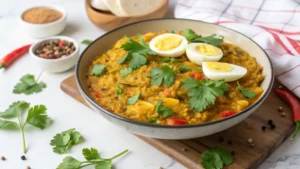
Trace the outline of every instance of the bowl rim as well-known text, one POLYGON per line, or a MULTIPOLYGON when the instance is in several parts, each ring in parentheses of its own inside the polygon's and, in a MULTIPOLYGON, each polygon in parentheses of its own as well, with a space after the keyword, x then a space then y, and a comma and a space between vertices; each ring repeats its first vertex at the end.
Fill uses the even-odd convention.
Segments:
POLYGON ((75 73, 76 81, 78 87, 80 91, 83 96, 88 102, 108 115, 128 123, 131 123, 145 127, 162 128, 179 129, 192 128, 199 127, 203 127, 226 121, 237 117, 248 112, 248 111, 262 103, 267 97, 271 91, 274 81, 274 71, 272 63, 269 56, 263 49, 260 45, 250 38, 243 34, 234 30, 221 25, 217 25, 212 23, 201 21, 189 19, 177 18, 160 18, 156 19, 153 19, 145 20, 128 24, 125 25, 112 30, 102 35, 96 39, 87 47, 85 49, 81 54, 77 62, 76 67, 75 73), (203 23, 208 24, 215 26, 224 28, 232 31, 243 36, 251 41, 255 44, 263 51, 267 58, 270 65, 271 71, 271 79, 270 84, 269 84, 267 89, 261 98, 252 105, 247 108, 244 110, 232 116, 218 120, 199 124, 181 125, 172 126, 168 125, 163 125, 147 123, 131 120, 116 114, 105 109, 94 101, 83 89, 83 88, 79 79, 79 65, 85 53, 90 47, 90 46, 103 37, 107 36, 116 31, 125 27, 145 22, 153 21, 157 21, 155 20, 177 20, 190 21, 203 23))
POLYGON ((19 20, 23 23, 29 25, 33 27, 44 27, 52 25, 54 25, 61 22, 65 20, 67 16, 67 14, 64 8, 60 6, 54 5, 38 5, 36 6, 32 6, 28 8, 23 9, 20 15, 19 20), (34 9, 35 8, 48 8, 56 10, 62 13, 62 17, 59 19, 55 21, 43 24, 37 24, 28 22, 23 19, 23 15, 26 14, 24 13, 32 9, 34 9))
POLYGON ((39 60, 47 62, 59 62, 70 58, 76 56, 79 51, 79 45, 76 40, 67 36, 52 36, 50 37, 44 38, 34 43, 30 46, 29 51, 30 55, 36 59, 39 60), (43 42, 51 40, 58 40, 56 39, 61 39, 65 40, 70 41, 73 43, 76 48, 74 52, 73 52, 69 55, 66 57, 55 59, 48 59, 42 58, 36 55, 33 50, 39 45, 43 42))

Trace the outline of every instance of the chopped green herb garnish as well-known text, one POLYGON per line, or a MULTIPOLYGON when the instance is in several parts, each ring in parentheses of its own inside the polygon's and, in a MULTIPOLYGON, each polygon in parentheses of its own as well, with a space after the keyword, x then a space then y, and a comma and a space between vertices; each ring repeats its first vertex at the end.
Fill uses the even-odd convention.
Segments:
POLYGON ((86 40, 88 39, 84 40, 80 43, 88 45, 92 43, 94 41, 90 40, 86 40))
POLYGON ((116 94, 119 95, 123 93, 123 89, 121 88, 119 87, 121 86, 117 86, 116 94))
POLYGON ((158 122, 158 118, 152 118, 154 119, 149 119, 148 122, 151 123, 156 124, 158 122))
POLYGON ((209 36, 203 37, 205 36, 197 35, 193 30, 189 29, 185 29, 182 34, 186 39, 192 42, 198 42, 207 43, 217 47, 220 46, 223 41, 224 38, 222 37, 216 37, 216 34, 213 34, 209 36))
POLYGON ((192 70, 192 69, 186 66, 182 65, 180 65, 180 67, 176 70, 182 73, 187 72, 192 70))
POLYGON ((124 78, 129 75, 129 74, 133 72, 133 69, 129 67, 130 68, 127 68, 120 70, 120 73, 123 78, 124 78))
POLYGON ((79 144, 83 139, 83 138, 80 133, 73 128, 68 130, 67 130, 57 134, 54 136, 50 143, 51 146, 53 146, 53 150, 55 153, 62 154, 67 152, 71 149, 73 145, 79 144))
POLYGON ((201 67, 196 70, 200 73, 204 72, 203 71, 202 67, 201 67))
POLYGON ((99 154, 98 150, 94 148, 89 148, 91 149, 85 148, 82 151, 83 156, 85 157, 86 161, 80 161, 70 156, 65 157, 63 160, 56 169, 79 169, 83 168, 87 166, 94 165, 95 167, 95 169, 111 169, 112 167, 112 160, 128 152, 128 150, 126 150, 116 155, 111 158, 102 158, 99 154))
POLYGON ((128 104, 132 105, 136 103, 141 96, 142 96, 141 93, 138 93, 138 94, 128 99, 128 104))
POLYGON ((189 104, 191 108, 198 112, 202 112, 205 109, 210 105, 212 105, 215 103, 216 97, 222 96, 228 89, 225 81, 223 80, 215 81, 209 80, 205 80, 199 81, 193 78, 187 78, 183 83, 183 84, 182 88, 186 89, 190 89, 188 94, 189 98, 189 104))
POLYGON ((237 88, 238 88, 243 95, 243 96, 251 99, 252 98, 256 95, 256 93, 247 88, 245 88, 238 83, 240 82, 237 82, 238 86, 237 88))
POLYGON ((106 66, 101 64, 94 64, 92 69, 91 74, 92 75, 99 76, 97 77, 101 76, 101 73, 102 75, 105 71, 106 66))
POLYGON ((166 57, 164 58, 159 60, 158 62, 161 63, 172 63, 183 62, 184 60, 183 59, 179 59, 166 57))
POLYGON ((21 94, 24 93, 26 95, 30 95, 34 93, 38 93, 42 91, 45 87, 46 89, 46 84, 43 82, 38 82, 35 79, 34 75, 27 74, 22 77, 21 76, 20 82, 15 85, 13 91, 13 93, 17 94, 21 94))
POLYGON ((159 100, 156 106, 155 111, 159 114, 163 116, 164 118, 172 115, 176 113, 175 111, 170 108, 163 105, 163 101, 161 100, 159 100))
POLYGON ((206 169, 222 169, 224 165, 227 165, 232 164, 233 160, 233 158, 231 154, 227 151, 223 149, 218 147, 214 147, 214 148, 208 150, 202 153, 201 158, 201 165, 206 169))
POLYGON ((175 31, 173 30, 172 29, 170 33, 175 34, 175 31))
POLYGON ((160 86, 163 82, 167 88, 168 87, 172 86, 175 81, 175 79, 176 71, 172 70, 169 66, 163 66, 160 68, 153 68, 150 73, 151 81, 151 85, 156 86, 160 86))

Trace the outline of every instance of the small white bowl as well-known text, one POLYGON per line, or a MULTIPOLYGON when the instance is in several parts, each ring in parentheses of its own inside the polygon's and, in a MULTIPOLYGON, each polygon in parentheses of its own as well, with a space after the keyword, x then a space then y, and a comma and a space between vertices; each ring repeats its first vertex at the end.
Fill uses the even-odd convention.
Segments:
POLYGON ((51 6, 53 5, 49 6, 38 6, 32 7, 27 9, 22 12, 20 18, 21 28, 25 30, 28 34, 30 37, 37 38, 42 38, 51 36, 56 35, 62 32, 64 29, 66 25, 66 21, 67 15, 65 11, 62 7, 56 6, 51 6), (29 10, 33 8, 40 8, 38 7, 43 7, 53 9, 58 11, 62 13, 63 16, 59 19, 53 22, 48 23, 44 24, 35 24, 27 22, 24 20, 23 19, 23 14, 28 10, 29 10))
POLYGON ((48 72, 55 73, 63 72, 68 70, 72 68, 76 63, 79 57, 79 44, 73 39, 69 37, 63 36, 54 36, 52 37, 46 38, 41 40, 36 43, 35 43, 30 47, 29 52, 31 56, 38 64, 42 69, 48 72), (68 56, 56 59, 48 59, 42 58, 36 55, 34 52, 39 46, 41 43, 46 42, 52 40, 58 40, 56 39, 60 39, 68 41, 73 43, 76 48, 75 51, 68 56))

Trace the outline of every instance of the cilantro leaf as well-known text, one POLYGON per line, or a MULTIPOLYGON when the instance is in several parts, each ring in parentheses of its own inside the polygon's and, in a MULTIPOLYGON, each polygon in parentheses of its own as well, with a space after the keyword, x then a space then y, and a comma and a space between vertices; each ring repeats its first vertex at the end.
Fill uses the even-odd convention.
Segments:
POLYGON ((252 99, 250 98, 253 98, 256 94, 256 93, 247 88, 245 88, 242 86, 237 82, 238 86, 237 88, 238 88, 243 95, 244 97, 252 99))
POLYGON ((104 73, 106 66, 101 64, 94 64, 91 72, 91 75, 94 75, 99 77, 102 73, 104 73))
POLYGON ((82 151, 83 156, 84 154, 85 159, 89 161, 98 159, 102 159, 100 157, 97 149, 93 148, 87 149, 89 148, 84 148, 82 151))
POLYGON ((233 161, 233 159, 230 153, 229 153, 225 150, 218 147, 214 147, 214 148, 208 150, 202 153, 201 158, 201 165, 206 169, 222 169, 224 164, 227 165, 231 164, 233 161))
POLYGON ((19 101, 15 102, 9 106, 10 107, 3 112, 0 112, 0 117, 4 118, 8 118, 17 117, 17 115, 21 112, 22 112, 28 108, 30 104, 26 102, 22 101, 19 101))
POLYGON ((221 80, 217 81, 207 80, 198 81, 198 80, 191 78, 187 78, 183 83, 183 84, 182 88, 189 89, 188 95, 189 97, 189 104, 191 108, 198 112, 202 112, 205 109, 210 105, 212 105, 215 103, 216 97, 222 96, 228 89, 225 81, 221 80))
POLYGON ((128 99, 128 104, 132 105, 136 103, 141 96, 142 96, 141 93, 138 93, 138 94, 128 99))
POLYGON ((129 74, 133 72, 133 69, 129 67, 130 68, 127 68, 120 70, 120 73, 123 78, 124 78, 129 75, 129 74))
POLYGON ((187 72, 192 70, 192 69, 186 66, 182 65, 180 65, 180 66, 177 70, 177 71, 182 72, 187 72))
POLYGON ((90 45, 93 41, 92 40, 88 40, 86 39, 81 42, 81 43, 86 45, 90 45))
POLYGON ((95 169, 111 169, 112 167, 112 163, 109 161, 102 161, 102 162, 97 164, 95 167, 95 169))
POLYGON ((164 58, 159 60, 159 63, 173 63, 182 62, 185 60, 181 59, 173 58, 166 57, 164 58))
POLYGON ((129 63, 129 66, 133 69, 137 69, 146 64, 147 62, 146 56, 142 54, 138 53, 132 53, 132 55, 131 59, 129 63))
POLYGON ((27 118, 25 124, 27 123, 32 125, 38 128, 43 129, 48 126, 51 122, 51 119, 47 116, 46 111, 47 110, 45 106, 43 105, 37 105, 35 106, 30 108, 28 112, 27 118))
POLYGON ((172 86, 175 81, 175 79, 176 71, 172 70, 169 66, 163 66, 160 68, 153 68, 150 73, 151 81, 151 85, 155 86, 159 86, 163 83, 162 82, 164 83, 166 87, 168 87, 172 86))
POLYGON ((151 118, 153 119, 149 119, 148 122, 150 123, 154 123, 154 124, 158 122, 158 118, 151 118))
POLYGON ((141 44, 145 47, 149 47, 149 46, 144 40, 141 34, 138 34, 138 37, 141 44))
POLYGON ((50 142, 50 145, 53 146, 53 151, 59 154, 62 154, 70 150, 73 145, 79 144, 79 142, 83 140, 83 138, 80 133, 76 131, 77 130, 73 128, 68 130, 67 130, 60 133, 56 134, 50 142))
POLYGON ((18 124, 12 121, 8 121, 0 119, 0 129, 4 129, 9 127, 12 126, 16 127, 17 125, 18 124))
POLYGON ((220 46, 224 39, 223 37, 216 37, 216 34, 214 34, 204 37, 200 35, 197 35, 193 30, 189 29, 185 29, 182 34, 186 39, 192 42, 200 42, 210 44, 214 46, 220 46))
POLYGON ((123 89, 119 86, 117 86, 116 94, 119 95, 123 93, 123 89))
POLYGON ((21 76, 20 82, 15 85, 13 91, 13 93, 17 94, 21 94, 23 93, 27 95, 33 94, 34 93, 38 93, 42 91, 46 86, 47 85, 43 82, 36 83, 38 82, 35 79, 34 75, 27 74, 22 77, 21 76))
POLYGON ((118 64, 122 64, 123 63, 130 58, 130 57, 129 53, 126 53, 121 59, 117 61, 118 64))
POLYGON ((163 116, 164 118, 172 115, 176 113, 175 111, 168 107, 163 105, 163 101, 161 100, 159 100, 156 106, 155 111, 159 114, 163 116))
POLYGON ((68 156, 64 158, 62 163, 60 163, 58 167, 55 169, 78 169, 82 167, 80 167, 82 164, 82 162, 78 161, 78 160, 70 156, 68 156))

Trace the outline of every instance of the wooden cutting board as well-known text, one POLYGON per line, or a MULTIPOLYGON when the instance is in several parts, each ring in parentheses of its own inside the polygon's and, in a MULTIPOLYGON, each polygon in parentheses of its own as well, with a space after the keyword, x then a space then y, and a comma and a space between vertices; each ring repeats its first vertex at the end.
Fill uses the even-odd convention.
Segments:
MULTIPOLYGON (((171 157, 190 169, 204 169, 200 164, 200 157, 202 152, 210 148, 217 146, 221 147, 229 151, 235 151, 234 162, 232 165, 226 167, 226 169, 255 169, 285 140, 291 135, 294 130, 294 124, 291 119, 291 113, 289 107, 278 97, 272 92, 271 92, 269 96, 261 106, 250 116, 242 122, 231 128, 222 132, 209 136, 201 138, 185 140, 166 140, 150 138, 149 137, 137 136, 171 157), (282 105, 287 115, 286 117, 281 117, 277 109, 277 108, 282 105), (267 124, 269 119, 273 119, 276 128, 272 131, 267 124), (251 137, 256 147, 251 147, 247 141, 251 137), (260 128, 264 125, 269 127, 264 131, 260 128), (220 142, 220 137, 224 138, 224 142, 220 142), (228 140, 232 140, 232 144, 228 144, 228 140)), ((61 88, 64 92, 80 102, 88 106, 81 95, 77 87, 74 75, 62 81, 61 88)))

